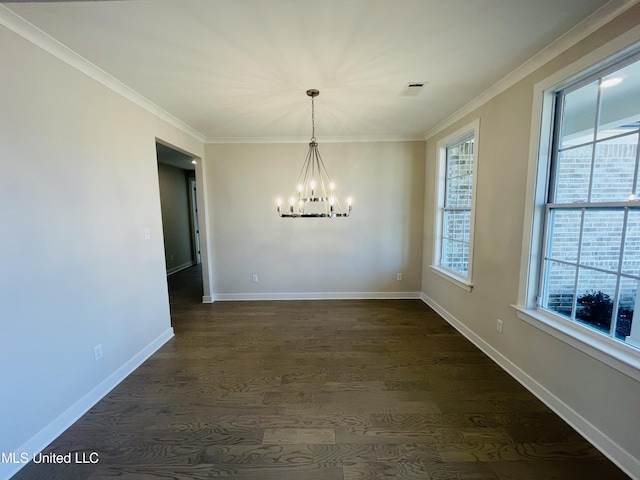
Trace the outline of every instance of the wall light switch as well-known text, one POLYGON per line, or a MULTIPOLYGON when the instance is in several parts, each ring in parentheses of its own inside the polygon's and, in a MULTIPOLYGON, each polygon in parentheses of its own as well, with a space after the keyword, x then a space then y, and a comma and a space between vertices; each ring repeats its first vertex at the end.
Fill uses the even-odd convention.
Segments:
POLYGON ((252 277, 252 282, 254 283, 258 283, 259 281, 258 276, 257 274, 253 274, 252 277))
POLYGON ((94 347, 94 357, 95 361, 99 361, 103 356, 102 344, 101 346, 101 344, 94 347))
POLYGON ((144 237, 146 240, 150 240, 151 238, 151 233, 150 228, 145 228, 144 231, 144 237))

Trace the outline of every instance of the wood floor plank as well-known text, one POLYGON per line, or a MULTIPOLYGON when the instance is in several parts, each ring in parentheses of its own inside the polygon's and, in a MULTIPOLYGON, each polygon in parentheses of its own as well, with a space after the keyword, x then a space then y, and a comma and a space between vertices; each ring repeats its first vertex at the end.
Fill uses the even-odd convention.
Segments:
POLYGON ((343 469, 341 464, 311 463, 313 464, 279 465, 213 465, 210 470, 211 479, 226 478, 231 478, 237 480, 343 480, 343 469))
POLYGON ((589 444, 580 442, 574 443, 526 443, 504 442, 484 442, 464 441, 450 444, 438 444, 436 447, 443 461, 458 462, 473 462, 510 461, 555 460, 559 461, 579 459, 597 459, 602 458, 600 453, 593 449, 589 444))
POLYGON ((542 460, 534 462, 492 462, 491 465, 498 474, 501 480, 534 480, 547 479, 570 480, 623 480, 628 479, 627 475, 619 471, 612 471, 610 464, 607 460, 601 458, 592 460, 588 459, 557 461, 550 461, 542 460))
POLYGON ((369 479, 384 480, 407 479, 415 480, 429 478, 427 466, 421 463, 374 461, 376 462, 356 463, 345 463, 343 468, 344 476, 344 480, 356 480, 369 479))
POLYGON ((330 428, 270 428, 265 430, 262 443, 266 445, 274 444, 278 445, 295 444, 307 444, 311 445, 330 444, 336 444, 336 439, 335 430, 330 428))
POLYGON ((186 466, 176 465, 166 465, 144 464, 134 465, 113 463, 105 466, 98 467, 86 480, 110 480, 114 478, 125 478, 128 480, 209 480, 213 478, 213 470, 212 466, 203 464, 186 466))
POLYGON ((377 461, 394 462, 402 462, 426 464, 436 463, 441 461, 440 456, 435 446, 423 444, 405 444, 396 443, 392 444, 375 444, 374 447, 377 461))
POLYGON ((314 462, 325 463, 333 463, 366 462, 378 460, 377 452, 374 445, 348 444, 317 444, 311 446, 314 456, 314 462))
POLYGON ((299 464, 308 464, 313 463, 313 453, 309 445, 299 445, 260 444, 256 445, 230 445, 214 446, 206 448, 204 455, 204 459, 205 463, 221 464, 244 464, 265 465, 282 464, 286 465, 299 464))
MULTIPOLYGON (((465 462, 460 463, 454 462, 435 462, 426 464, 426 468, 429 480, 506 480, 493 468, 493 464, 478 462, 473 463, 465 462)), ((542 476, 535 479, 538 480, 566 480, 561 477, 554 479, 551 477, 547 478, 542 476)))
POLYGON ((224 302, 202 305, 198 266, 169 276, 172 323, 176 335, 47 448, 44 452, 98 452, 100 461, 90 465, 55 465, 29 464, 15 476, 15 480, 193 479, 292 480, 417 479, 426 480, 616 480, 628 477, 578 434, 420 300, 360 300, 224 302))

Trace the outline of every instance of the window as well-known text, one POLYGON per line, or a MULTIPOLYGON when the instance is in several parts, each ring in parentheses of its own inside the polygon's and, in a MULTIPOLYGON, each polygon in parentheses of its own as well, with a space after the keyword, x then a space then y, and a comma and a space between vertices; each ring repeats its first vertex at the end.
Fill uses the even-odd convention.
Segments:
POLYGON ((640 276, 640 204, 637 200, 638 186, 638 146, 640 139, 640 60, 628 65, 596 76, 556 93, 555 116, 548 194, 545 211, 546 237, 544 243, 540 304, 542 308, 596 330, 603 334, 624 342, 630 335, 640 276))
POLYGON ((554 77, 536 86, 537 98, 542 98, 542 106, 534 109, 534 117, 538 114, 541 127, 532 156, 535 160, 529 167, 536 199, 527 207, 534 221, 525 230, 525 250, 523 256, 523 273, 518 310, 521 318, 612 366, 640 379, 640 300, 638 293, 640 277, 640 52, 636 46, 635 50, 623 50, 613 59, 605 60, 567 80, 554 77))
POLYGON ((446 138, 438 144, 439 160, 437 211, 436 233, 434 257, 435 261, 434 270, 468 291, 471 287, 471 279, 475 182, 477 166, 477 134, 480 122, 474 124, 446 138))

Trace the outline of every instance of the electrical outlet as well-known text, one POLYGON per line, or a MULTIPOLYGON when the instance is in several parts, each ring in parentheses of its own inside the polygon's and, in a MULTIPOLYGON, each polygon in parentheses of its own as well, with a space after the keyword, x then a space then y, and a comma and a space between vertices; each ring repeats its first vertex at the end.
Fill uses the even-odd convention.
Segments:
POLYGON ((258 283, 259 281, 258 275, 257 274, 253 274, 252 277, 252 282, 254 283, 258 283))
POLYGON ((94 347, 94 355, 95 361, 99 361, 103 356, 103 351, 102 346, 101 344, 94 347))
POLYGON ((397 273, 397 280, 400 281, 403 279, 403 274, 401 273, 397 273))
POLYGON ((503 333, 503 321, 499 319, 497 319, 497 321, 496 328, 499 333, 503 333))

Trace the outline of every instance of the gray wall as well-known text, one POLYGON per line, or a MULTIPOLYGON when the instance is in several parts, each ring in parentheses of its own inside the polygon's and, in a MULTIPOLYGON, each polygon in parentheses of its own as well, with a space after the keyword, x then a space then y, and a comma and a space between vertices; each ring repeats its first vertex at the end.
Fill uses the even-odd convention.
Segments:
POLYGON ((158 162, 158 170, 165 254, 167 273, 170 274, 194 264, 192 241, 192 231, 190 219, 190 208, 188 179, 191 175, 185 170, 158 162))
POLYGON ((343 207, 349 195, 355 200, 351 217, 334 219, 280 218, 276 212, 276 198, 281 197, 285 203, 294 192, 298 175, 308 149, 307 143, 291 144, 258 144, 206 145, 205 181, 210 193, 207 206, 212 217, 214 295, 217 299, 262 298, 387 297, 419 296, 421 277, 425 142, 400 142, 323 144, 320 139, 319 148, 343 207), (397 273, 403 273, 403 281, 396 281, 397 273), (252 283, 253 274, 258 275, 259 283, 252 283))

